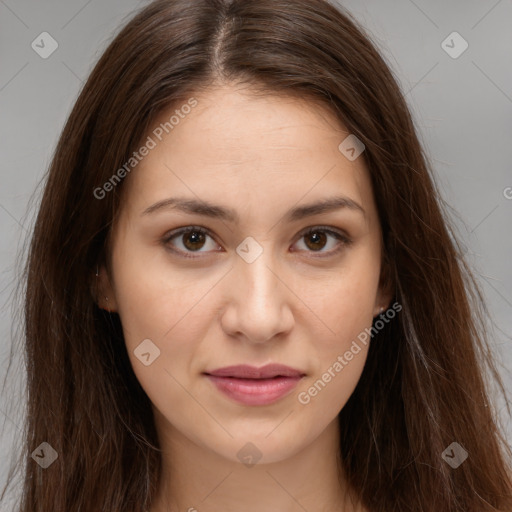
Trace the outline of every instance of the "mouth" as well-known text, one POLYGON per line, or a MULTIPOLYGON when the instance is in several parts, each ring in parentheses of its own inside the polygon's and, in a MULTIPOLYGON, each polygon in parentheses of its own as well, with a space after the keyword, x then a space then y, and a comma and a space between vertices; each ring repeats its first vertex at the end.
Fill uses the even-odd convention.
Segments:
POLYGON ((245 405, 268 405, 277 401, 289 394, 306 374, 299 370, 282 365, 270 364, 260 368, 244 365, 240 365, 221 368, 203 373, 216 387, 220 391, 229 398, 245 405))

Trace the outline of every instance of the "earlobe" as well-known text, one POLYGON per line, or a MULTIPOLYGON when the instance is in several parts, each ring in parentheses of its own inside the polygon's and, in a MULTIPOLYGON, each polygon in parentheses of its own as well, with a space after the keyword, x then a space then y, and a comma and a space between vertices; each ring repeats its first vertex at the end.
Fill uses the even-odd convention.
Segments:
POLYGON ((380 315, 390 307, 392 298, 393 297, 392 288, 390 283, 387 279, 383 282, 381 282, 377 295, 374 312, 374 316, 380 315))
POLYGON ((386 308, 383 306, 377 306, 374 310, 374 312, 373 317, 376 318, 376 317, 384 312, 386 308))
POLYGON ((106 269, 104 265, 96 267, 94 279, 95 279, 94 293, 95 301, 99 308, 111 313, 117 311, 117 306, 113 289, 106 269))
POLYGON ((374 318, 386 311, 390 306, 391 301, 393 297, 393 281, 390 274, 389 267, 388 263, 384 260, 381 269, 381 273, 379 283, 379 288, 376 300, 374 311, 374 318))

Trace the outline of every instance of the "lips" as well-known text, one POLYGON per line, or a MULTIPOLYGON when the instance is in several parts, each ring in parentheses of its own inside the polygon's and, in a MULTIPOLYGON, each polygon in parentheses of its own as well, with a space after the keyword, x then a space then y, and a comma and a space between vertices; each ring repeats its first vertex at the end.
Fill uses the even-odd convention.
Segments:
POLYGON ((226 367, 207 372, 206 373, 213 376, 252 379, 267 379, 279 376, 286 377, 300 377, 306 374, 303 372, 281 364, 269 364, 260 368, 247 365, 239 365, 226 367))
POLYGON ((238 365, 221 368, 204 373, 216 387, 220 391, 231 399, 246 405, 267 405, 277 401, 291 392, 306 373, 284 365, 276 364, 269 364, 260 368, 247 365, 238 365))

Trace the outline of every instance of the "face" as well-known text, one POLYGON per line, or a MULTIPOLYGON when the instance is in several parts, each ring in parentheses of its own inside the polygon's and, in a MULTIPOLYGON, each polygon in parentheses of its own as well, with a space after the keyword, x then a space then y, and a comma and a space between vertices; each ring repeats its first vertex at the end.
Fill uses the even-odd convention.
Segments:
POLYGON ((362 156, 351 160, 337 147, 350 134, 323 106, 290 97, 253 97, 249 91, 226 86, 195 96, 194 108, 175 107, 156 121, 148 146, 153 146, 126 178, 119 220, 113 229, 110 277, 102 267, 100 305, 119 313, 133 370, 152 403, 159 436, 170 438, 181 436, 196 445, 234 461, 241 460, 240 448, 257 451, 261 462, 275 462, 291 456, 315 441, 330 427, 355 388, 364 367, 369 344, 361 343, 362 335, 382 306, 387 307, 389 298, 379 287, 381 252, 381 232, 370 180, 362 156), (259 368, 273 363, 287 366, 295 372, 269 368, 269 375, 227 369, 224 376, 214 376, 215 370, 240 364, 259 368), (181 110, 168 134, 160 128, 177 110, 181 110), (303 208, 337 198, 334 208, 303 208))

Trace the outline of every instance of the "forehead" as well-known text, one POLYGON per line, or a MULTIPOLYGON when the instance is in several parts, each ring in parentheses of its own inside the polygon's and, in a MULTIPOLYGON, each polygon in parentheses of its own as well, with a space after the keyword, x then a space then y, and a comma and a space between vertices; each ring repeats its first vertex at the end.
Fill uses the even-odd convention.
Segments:
MULTIPOLYGON (((238 156, 243 160, 267 150, 281 152, 285 158, 287 153, 294 153, 318 148, 318 138, 336 140, 347 131, 328 109, 318 101, 299 97, 296 93, 292 96, 256 94, 249 89, 226 85, 196 96, 197 106, 173 129, 168 138, 173 137, 175 144, 199 138, 203 139, 202 151, 197 155, 205 157, 238 156)), ((161 115, 155 124, 162 122, 169 118, 169 110, 161 115)), ((325 139, 325 146, 330 143, 325 139)))
POLYGON ((154 142, 154 146, 131 173, 126 184, 131 201, 139 210, 150 201, 156 201, 171 195, 185 195, 218 203, 229 197, 245 206, 255 203, 260 207, 311 199, 339 192, 361 203, 371 202, 371 186, 363 157, 350 162, 337 147, 350 133, 327 107, 319 102, 296 96, 271 95, 255 95, 250 89, 225 86, 189 96, 196 102, 193 108, 183 107, 192 103, 186 99, 161 113, 151 127, 147 135, 154 142), (132 190, 137 190, 136 198, 132 190))

